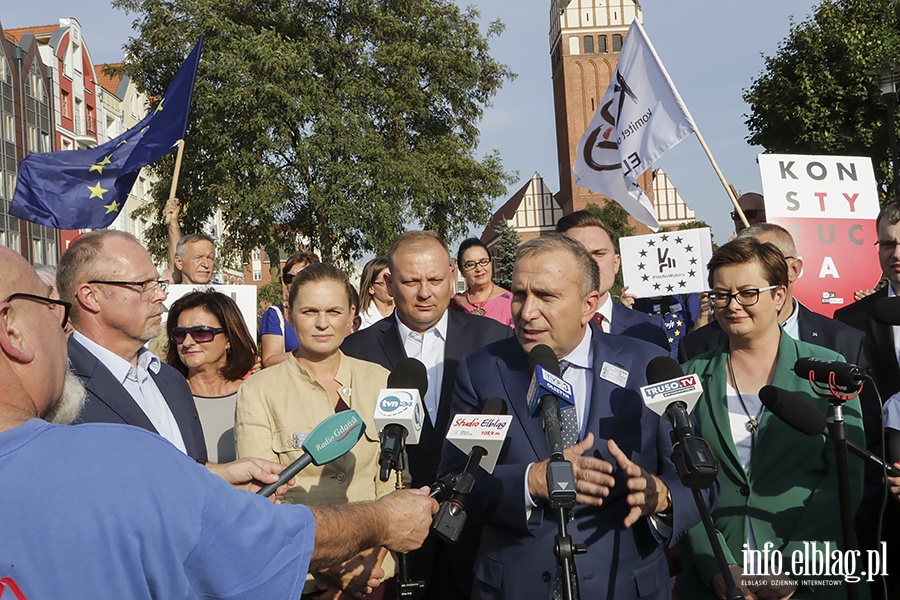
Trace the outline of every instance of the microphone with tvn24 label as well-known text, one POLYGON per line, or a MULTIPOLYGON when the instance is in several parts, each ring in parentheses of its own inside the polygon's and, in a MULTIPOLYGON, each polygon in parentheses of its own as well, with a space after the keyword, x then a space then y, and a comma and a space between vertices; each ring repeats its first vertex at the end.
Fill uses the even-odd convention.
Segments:
POLYGON ((550 458, 547 468, 547 484, 551 505, 557 507, 574 507, 576 496, 574 471, 571 463, 565 459, 562 439, 560 410, 569 407, 574 407, 574 398, 572 386, 561 378, 559 362, 553 350, 544 343, 534 346, 527 357, 527 366, 532 376, 526 399, 529 415, 532 419, 540 411, 550 454, 550 458))
POLYGON ((426 393, 428 384, 427 371, 423 363, 413 358, 406 358, 397 363, 388 378, 387 387, 380 392, 374 415, 374 422, 379 431, 381 446, 379 479, 384 482, 388 481, 392 470, 403 471, 403 453, 406 445, 414 445, 418 443, 423 426, 424 413, 421 399, 426 393))
POLYGON ((307 436, 301 445, 304 453, 281 472, 277 481, 264 487, 257 492, 258 495, 269 496, 303 469, 311 463, 317 466, 321 466, 342 456, 351 450, 363 435, 366 427, 360 415, 354 410, 346 410, 330 416, 317 425, 307 436))
MULTIPOLYGON (((442 537, 451 543, 457 541, 466 521, 465 502, 467 494, 472 490, 479 465, 488 473, 492 473, 506 437, 512 417, 506 414, 507 410, 506 403, 502 398, 493 397, 486 401, 480 414, 460 414, 455 416, 445 439, 469 456, 463 473, 451 477, 452 484, 448 486, 452 495, 442 503, 432 523, 432 528, 442 537)), ((439 483, 447 486, 446 480, 439 483)), ((432 486, 432 497, 436 495, 432 486)))
POLYGON ((685 375, 677 361, 667 356, 658 356, 651 360, 646 369, 647 386, 640 387, 644 404, 658 415, 666 417, 672 425, 673 461, 684 484, 691 489, 706 489, 715 481, 718 471, 718 464, 708 444, 704 439, 693 435, 691 421, 688 413, 693 409, 703 392, 702 386, 696 374, 685 375))
MULTIPOLYGON (((796 394, 775 386, 767 385, 760 389, 759 396, 761 402, 770 412, 786 424, 799 432, 810 436, 829 435, 825 414, 809 401, 796 394)), ((847 444, 850 451, 861 458, 879 466, 892 476, 900 476, 900 471, 863 447, 848 439, 847 444)))

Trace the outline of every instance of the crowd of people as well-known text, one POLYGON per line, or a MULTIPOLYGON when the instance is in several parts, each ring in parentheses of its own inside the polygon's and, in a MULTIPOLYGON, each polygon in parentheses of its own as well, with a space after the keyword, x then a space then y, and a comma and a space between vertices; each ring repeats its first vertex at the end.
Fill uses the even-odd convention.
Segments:
MULTIPOLYGON (((177 200, 166 205, 172 269, 160 276, 148 252, 128 233, 105 229, 82 235, 67 248, 56 271, 32 268, 18 254, 0 247, 0 263, 7 275, 0 284, 0 477, 14 483, 0 502, 5 542, 0 547, 0 582, 27 597, 394 599, 403 597, 447 599, 561 599, 568 584, 584 599, 726 598, 726 583, 693 497, 673 462, 672 426, 642 402, 648 366, 657 357, 678 357, 686 373, 697 373, 704 390, 693 413, 694 433, 706 439, 719 467, 717 482, 701 496, 711 511, 715 536, 744 599, 845 597, 843 574, 811 580, 747 575, 765 570, 756 551, 769 547, 786 557, 809 544, 875 549, 881 536, 888 544, 886 573, 899 576, 900 538, 893 527, 900 505, 891 498, 883 532, 878 531, 885 490, 900 493, 900 481, 852 456, 848 466, 857 540, 843 540, 834 442, 798 433, 764 408, 759 390, 771 384, 807 400, 824 413, 830 408, 792 368, 801 356, 850 362, 871 373, 876 383, 842 405, 849 440, 882 453, 882 402, 900 391, 897 331, 878 323, 864 305, 900 292, 900 204, 889 204, 877 218, 879 258, 888 285, 827 319, 800 304, 791 291, 803 268, 789 231, 766 222, 762 196, 748 194, 750 224, 712 254, 708 291, 689 297, 615 300, 610 293, 621 264, 615 235, 593 212, 576 211, 561 218, 556 233, 529 240, 518 248, 509 291, 494 282, 492 253, 479 239, 464 240, 454 256, 444 240, 432 231, 408 231, 396 237, 387 254, 366 264, 356 287, 342 270, 305 251, 290 256, 281 270, 284 302, 264 312, 255 341, 234 301, 214 288, 215 244, 203 234, 180 235, 177 200), (539 345, 550 346, 573 393, 574 405, 562 409, 564 457, 572 463, 577 498, 566 525, 578 552, 567 583, 553 550, 561 514, 548 491, 549 444, 541 422, 529 405, 528 354, 539 345), (466 468, 467 456, 445 440, 453 415, 479 413, 494 398, 502 398, 512 419, 494 471, 479 470, 465 502, 467 522, 455 544, 428 532, 439 503, 428 496, 432 483, 466 468), (427 374, 422 432, 395 478, 379 478, 380 441, 374 419, 376 403, 392 369, 409 357, 421 361, 427 374), (356 447, 331 463, 306 467, 269 500, 254 494, 302 454, 305 437, 327 417, 355 410, 367 425, 356 447), (169 280, 197 287, 170 305, 163 323, 169 280), (686 313, 676 344, 663 319, 679 311, 686 313), (465 281, 465 292, 454 294, 456 269, 465 281)), ((881 577, 860 587, 860 598, 882 597, 881 577)), ((897 597, 899 583, 889 576, 886 597, 897 597)))

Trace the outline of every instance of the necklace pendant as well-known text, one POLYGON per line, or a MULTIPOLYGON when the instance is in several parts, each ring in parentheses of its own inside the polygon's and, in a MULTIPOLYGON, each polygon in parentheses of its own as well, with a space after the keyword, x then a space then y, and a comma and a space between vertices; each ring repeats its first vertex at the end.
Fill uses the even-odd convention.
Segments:
POLYGON ((470 314, 478 316, 483 316, 487 313, 483 306, 477 306, 470 314))
POLYGON ((746 424, 746 428, 752 435, 757 430, 758 426, 758 422, 755 417, 750 417, 746 424))

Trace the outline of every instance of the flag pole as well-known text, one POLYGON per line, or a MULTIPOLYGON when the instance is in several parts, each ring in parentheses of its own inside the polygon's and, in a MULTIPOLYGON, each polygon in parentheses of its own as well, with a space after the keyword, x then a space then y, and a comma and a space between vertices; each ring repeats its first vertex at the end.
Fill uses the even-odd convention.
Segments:
POLYGON ((184 147, 184 139, 178 140, 178 148, 172 182, 170 188, 169 198, 173 198, 175 197, 181 166, 184 147))
POLYGON ((749 227, 748 221, 743 211, 738 203, 736 195, 731 187, 727 182, 724 176, 716 162, 699 129, 695 127, 695 132, 703 150, 706 154, 721 182, 725 188, 728 195, 736 211, 745 227, 749 227))

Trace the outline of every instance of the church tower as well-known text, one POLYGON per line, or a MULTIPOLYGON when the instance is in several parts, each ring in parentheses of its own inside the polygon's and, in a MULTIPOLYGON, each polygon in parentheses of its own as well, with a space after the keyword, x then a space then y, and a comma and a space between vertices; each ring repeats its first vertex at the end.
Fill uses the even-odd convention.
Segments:
MULTIPOLYGON (((550 16, 550 50, 555 112, 560 190, 556 198, 566 214, 583 209, 589 202, 603 206, 607 199, 603 195, 575 185, 572 169, 579 141, 586 130, 610 82, 616 67, 623 42, 632 21, 636 18, 642 22, 642 10, 638 0, 552 0, 550 16)), ((653 202, 652 177, 650 171, 641 176, 639 183, 653 202)))

